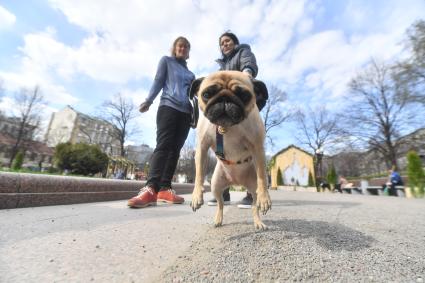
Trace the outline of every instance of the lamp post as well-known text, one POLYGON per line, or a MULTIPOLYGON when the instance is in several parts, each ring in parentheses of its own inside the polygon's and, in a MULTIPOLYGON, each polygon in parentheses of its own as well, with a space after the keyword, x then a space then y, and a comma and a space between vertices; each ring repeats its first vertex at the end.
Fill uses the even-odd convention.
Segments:
POLYGON ((319 147, 316 151, 316 153, 315 151, 317 163, 316 168, 317 168, 316 175, 316 186, 319 187, 319 186, 322 181, 322 165, 323 151, 324 150, 319 147))

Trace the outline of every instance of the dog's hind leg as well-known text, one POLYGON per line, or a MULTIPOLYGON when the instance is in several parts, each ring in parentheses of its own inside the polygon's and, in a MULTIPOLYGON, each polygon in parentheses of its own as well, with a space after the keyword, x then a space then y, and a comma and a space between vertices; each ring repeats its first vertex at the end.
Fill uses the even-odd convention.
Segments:
POLYGON ((222 226, 223 220, 223 211, 224 205, 223 192, 230 184, 230 182, 226 179, 225 175, 220 167, 220 164, 217 164, 211 181, 211 189, 214 196, 217 201, 217 209, 215 217, 214 222, 215 227, 219 227, 222 226))

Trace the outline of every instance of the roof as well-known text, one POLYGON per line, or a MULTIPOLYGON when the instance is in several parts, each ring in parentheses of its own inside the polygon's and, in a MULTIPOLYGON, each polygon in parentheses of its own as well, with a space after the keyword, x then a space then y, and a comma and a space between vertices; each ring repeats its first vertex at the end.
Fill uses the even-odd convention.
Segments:
POLYGON ((296 146, 292 144, 290 145, 276 153, 272 158, 274 158, 284 152, 290 149, 290 148, 294 148, 305 153, 310 156, 314 156, 312 154, 303 149, 296 146))
MULTIPOLYGON (((49 147, 44 143, 37 141, 31 141, 25 140, 27 141, 22 141, 22 144, 24 144, 28 151, 47 155, 53 155, 55 150, 51 147, 49 147)), ((14 146, 17 140, 9 135, 0 133, 0 143, 1 145, 14 146)))
POLYGON ((425 128, 421 128, 417 129, 410 133, 400 137, 399 139, 405 139, 411 137, 409 136, 414 136, 414 135, 419 133, 421 132, 425 132, 425 128))
POLYGON ((39 154, 52 155, 54 154, 54 148, 50 147, 49 147, 44 143, 37 141, 28 141, 30 142, 26 142, 28 147, 28 149, 29 151, 39 153, 39 154))
POLYGON ((16 140, 9 135, 1 133, 0 134, 0 144, 5 145, 14 145, 16 140))
POLYGON ((91 116, 87 114, 81 112, 73 108, 72 106, 68 105, 63 109, 67 108, 71 109, 73 111, 78 115, 76 116, 82 117, 86 119, 92 120, 94 121, 101 122, 107 124, 111 126, 115 126, 112 123, 104 119, 105 118, 91 116))

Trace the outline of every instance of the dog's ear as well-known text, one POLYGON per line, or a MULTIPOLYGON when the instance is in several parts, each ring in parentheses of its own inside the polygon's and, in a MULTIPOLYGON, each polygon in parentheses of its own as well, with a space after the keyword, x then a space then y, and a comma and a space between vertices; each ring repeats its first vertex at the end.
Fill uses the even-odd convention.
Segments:
POLYGON ((264 107, 268 99, 268 91, 266 85, 261 81, 253 79, 252 81, 256 98, 256 104, 260 112, 264 107))
POLYGON ((193 98, 199 90, 200 85, 204 79, 204 76, 193 81, 189 90, 188 96, 189 94, 189 99, 191 99, 192 100, 193 98))
POLYGON ((265 100, 268 100, 268 91, 266 86, 265 83, 259 80, 253 79, 252 81, 254 88, 254 92, 256 96, 256 97, 260 97, 265 100))

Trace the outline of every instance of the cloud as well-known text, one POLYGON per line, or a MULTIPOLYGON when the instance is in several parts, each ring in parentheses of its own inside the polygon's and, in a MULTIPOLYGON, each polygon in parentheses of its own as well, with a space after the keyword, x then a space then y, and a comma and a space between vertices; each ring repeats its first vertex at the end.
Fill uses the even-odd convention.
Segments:
POLYGON ((16 16, 12 13, 0 5, 0 30, 9 28, 10 27, 14 25, 16 21, 16 16))
MULTIPOLYGON (((64 30, 55 23, 41 31, 34 31, 23 36, 24 44, 19 48, 20 56, 19 67, 14 72, 0 69, 0 75, 10 80, 6 85, 30 84, 39 83, 51 101, 73 104, 78 102, 99 105, 95 100, 106 97, 103 93, 94 93, 89 97, 85 97, 87 90, 79 84, 106 85, 115 91, 120 89, 133 99, 137 105, 143 101, 147 94, 161 56, 168 55, 173 39, 180 35, 187 36, 192 46, 188 66, 198 76, 203 76, 218 69, 215 59, 219 57, 218 36, 229 29, 237 35, 242 43, 249 43, 256 56, 260 70, 258 78, 286 90, 289 96, 288 105, 300 99, 306 105, 324 104, 338 105, 338 101, 347 91, 347 82, 373 57, 383 60, 392 60, 401 54, 404 31, 416 19, 424 15, 425 8, 422 0, 352 1, 333 3, 322 0, 240 0, 236 1, 216 0, 150 1, 128 0, 123 5, 114 1, 92 0, 48 0, 51 7, 64 16, 70 25, 77 26, 86 33, 71 45, 66 44, 64 30)), ((149 112, 141 115, 138 121, 145 134, 154 133, 143 137, 154 143, 156 107, 159 102, 158 97, 149 112)), ((2 11, 0 6, 0 20, 2 11)))
MULTIPOLYGON (((303 15, 304 1, 214 1, 186 1, 170 2, 166 5, 156 1, 127 1, 125 5, 117 5, 113 2, 95 1, 84 1, 50 0, 51 5, 65 15, 69 21, 91 33, 75 51, 76 71, 84 73, 95 79, 124 83, 126 80, 137 79, 144 77, 152 78, 157 63, 161 55, 168 54, 173 39, 179 35, 187 36, 192 44, 191 57, 188 64, 195 72, 208 73, 218 68, 215 59, 220 56, 218 45, 218 35, 229 29, 236 33, 242 40, 249 40, 259 57, 266 61, 278 58, 287 47, 292 35, 293 28, 303 15), (168 15, 165 19, 157 15, 168 15)), ((307 30, 312 23, 306 20, 300 30, 307 30)))
POLYGON ((266 76, 276 80, 281 79, 289 85, 297 85, 297 89, 310 93, 302 98, 307 102, 315 103, 315 101, 322 104, 330 100, 337 99, 346 94, 348 90, 347 85, 354 75, 369 62, 371 58, 392 61, 402 53, 402 47, 401 43, 404 34, 397 30, 392 33, 376 33, 368 35, 351 35, 345 34, 343 30, 328 30, 312 34, 297 42, 285 55, 282 61, 270 63, 275 65, 266 71, 266 76), (275 69, 280 69, 280 72, 274 73, 275 69))
POLYGON ((16 69, 12 71, 4 71, 0 70, 0 77, 3 82, 6 92, 10 96, 24 88, 31 89, 38 85, 45 99, 49 104, 58 105, 74 104, 78 102, 79 98, 71 94, 56 78, 56 73, 65 77, 72 73, 72 67, 67 66, 70 62, 66 60, 72 49, 55 40, 54 37, 56 31, 49 26, 45 31, 24 36, 24 46, 19 48, 22 55, 16 69))

